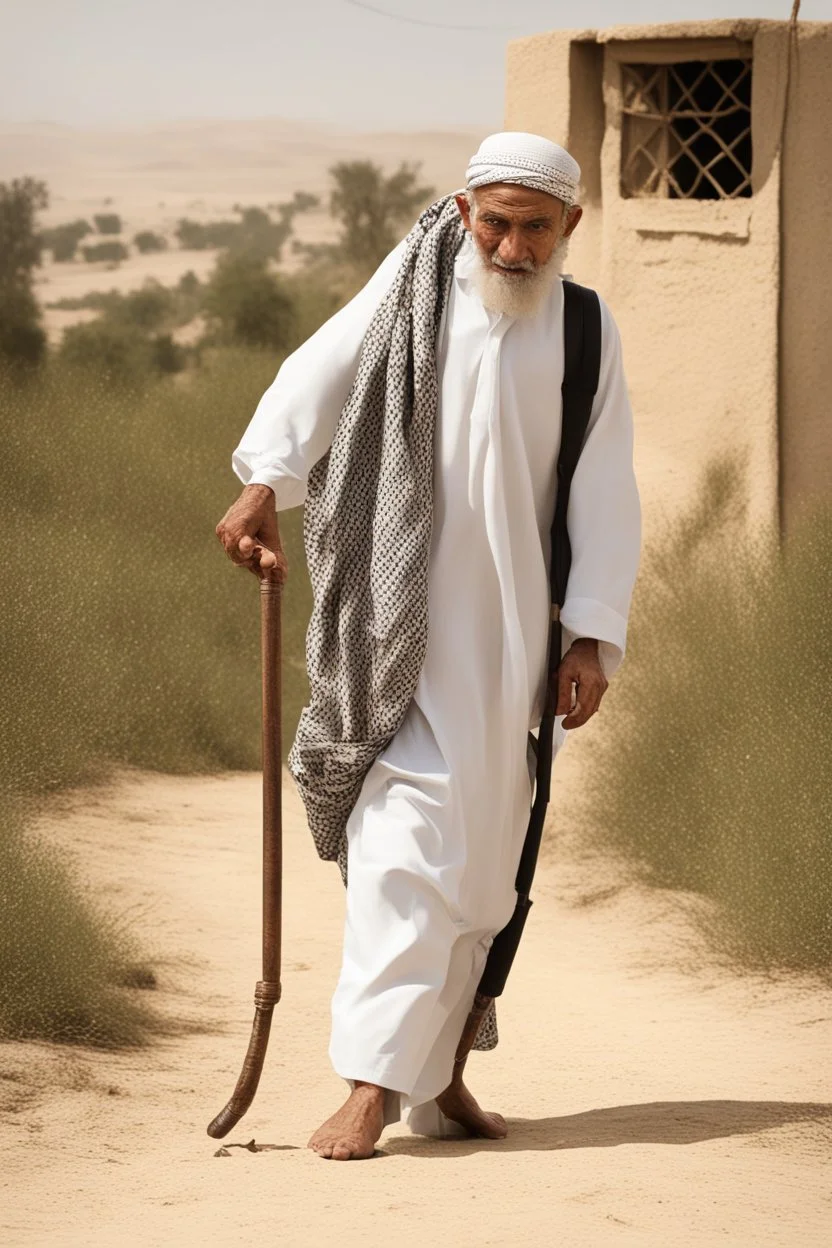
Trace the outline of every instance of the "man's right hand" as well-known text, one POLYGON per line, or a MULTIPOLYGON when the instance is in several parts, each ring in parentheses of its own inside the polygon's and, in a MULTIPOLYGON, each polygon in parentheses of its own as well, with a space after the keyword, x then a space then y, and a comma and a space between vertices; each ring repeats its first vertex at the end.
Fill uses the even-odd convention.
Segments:
POLYGON ((246 486, 215 528, 217 535, 232 562, 253 572, 261 579, 268 572, 275 571, 280 583, 285 584, 288 567, 280 541, 273 490, 268 486, 256 484, 246 486))

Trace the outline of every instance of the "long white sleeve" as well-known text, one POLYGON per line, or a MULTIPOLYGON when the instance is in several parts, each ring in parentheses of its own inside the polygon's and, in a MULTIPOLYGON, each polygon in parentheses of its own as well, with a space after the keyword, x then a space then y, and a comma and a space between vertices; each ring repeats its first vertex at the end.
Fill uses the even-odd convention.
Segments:
POLYGON ((633 468, 633 422, 623 370, 620 336, 610 311, 602 300, 602 352, 600 376, 584 446, 573 479, 567 518, 572 551, 572 563, 561 618, 567 646, 577 636, 599 639, 599 655, 607 677, 611 675, 623 659, 630 602, 640 556, 641 530, 640 504, 633 468))
POLYGON ((404 252, 403 242, 392 251, 363 289, 284 362, 271 386, 264 394, 232 458, 232 468, 244 484, 266 484, 274 490, 277 511, 303 504, 306 497, 306 484, 310 470, 331 446, 337 422, 354 380, 363 341, 373 315, 393 281, 404 252))

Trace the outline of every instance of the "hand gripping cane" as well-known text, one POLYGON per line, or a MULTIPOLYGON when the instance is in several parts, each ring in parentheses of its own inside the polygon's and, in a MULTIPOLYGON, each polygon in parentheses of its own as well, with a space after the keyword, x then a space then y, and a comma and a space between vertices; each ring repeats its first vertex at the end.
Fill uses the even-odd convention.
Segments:
POLYGON ((265 1058, 274 1007, 280 998, 282 883, 282 820, 281 797, 282 763, 281 738, 281 586, 276 569, 264 571, 260 584, 261 625, 262 711, 263 823, 262 979, 256 984, 254 996, 255 1012, 251 1036, 240 1076, 230 1100, 207 1128, 209 1136, 222 1139, 238 1122, 250 1107, 257 1089, 265 1058))

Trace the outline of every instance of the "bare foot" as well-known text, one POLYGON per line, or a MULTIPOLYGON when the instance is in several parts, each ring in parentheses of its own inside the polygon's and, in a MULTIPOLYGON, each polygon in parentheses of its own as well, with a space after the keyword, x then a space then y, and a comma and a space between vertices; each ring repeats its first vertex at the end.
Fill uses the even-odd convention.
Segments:
POLYGON ((448 1118, 464 1127, 470 1135, 492 1139, 504 1138, 508 1133, 505 1121, 500 1114, 486 1112, 482 1110, 473 1096, 461 1080, 452 1083, 436 1100, 441 1111, 448 1118))
POLYGON ((376 1144, 383 1129, 384 1089, 373 1084, 358 1083, 343 1106, 318 1129, 309 1140, 308 1147, 324 1158, 336 1160, 367 1159, 373 1156, 376 1144))

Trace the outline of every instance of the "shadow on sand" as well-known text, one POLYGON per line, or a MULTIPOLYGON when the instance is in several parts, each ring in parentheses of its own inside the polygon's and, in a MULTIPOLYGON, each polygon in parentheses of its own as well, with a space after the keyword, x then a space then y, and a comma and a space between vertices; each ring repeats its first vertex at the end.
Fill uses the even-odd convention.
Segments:
POLYGON ((656 1102, 596 1109, 572 1115, 534 1119, 508 1119, 509 1136, 501 1141, 455 1139, 442 1141, 415 1136, 394 1137, 384 1141, 381 1152, 386 1155, 441 1156, 462 1156, 485 1149, 500 1152, 612 1147, 629 1144, 654 1144, 685 1145, 715 1139, 760 1133, 790 1124, 814 1121, 832 1121, 832 1104, 767 1101, 712 1100, 708 1101, 656 1102))

